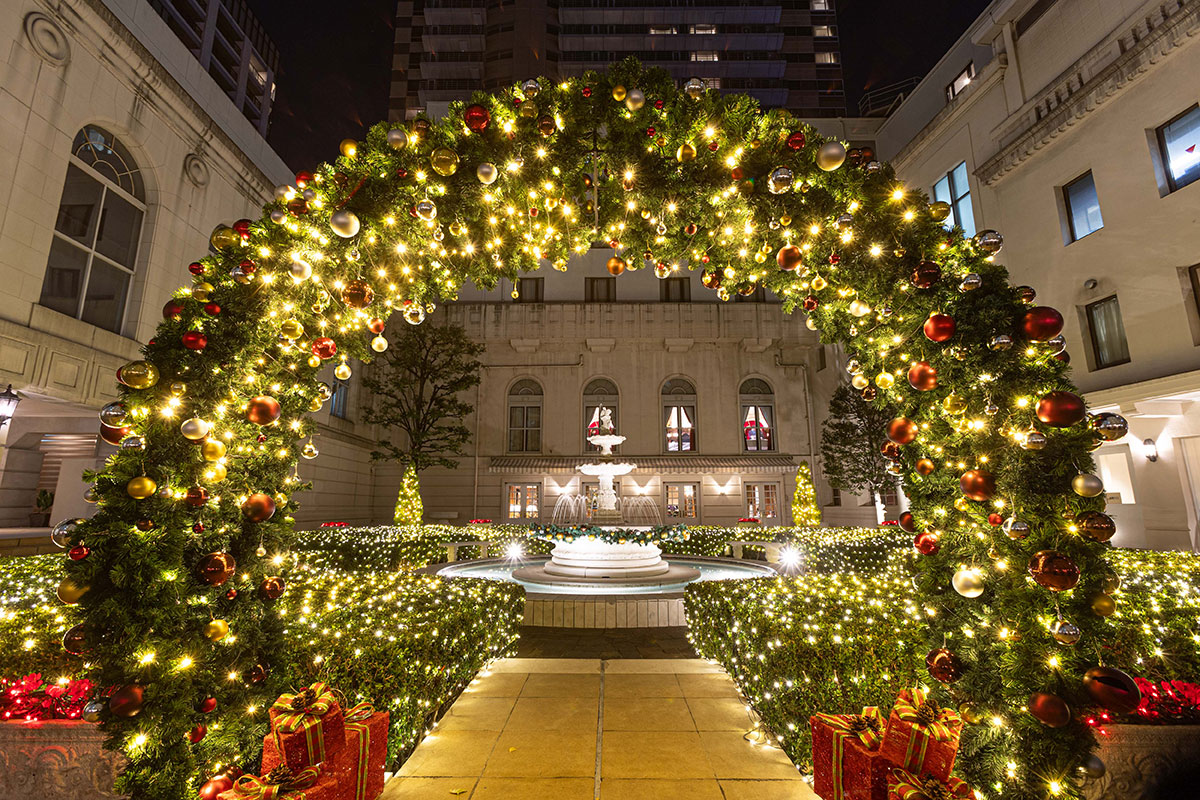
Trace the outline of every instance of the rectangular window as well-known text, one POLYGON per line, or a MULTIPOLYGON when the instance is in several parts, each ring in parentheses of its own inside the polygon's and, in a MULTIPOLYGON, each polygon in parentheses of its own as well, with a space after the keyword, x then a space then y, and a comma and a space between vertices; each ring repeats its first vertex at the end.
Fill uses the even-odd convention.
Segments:
POLYGON ((715 35, 717 32, 717 26, 713 24, 694 24, 689 26, 689 33, 699 35, 715 35))
POLYGON ((509 407, 509 427, 508 431, 509 439, 509 452, 540 452, 541 414, 541 405, 527 406, 514 405, 509 407))
POLYGON ((721 80, 718 76, 713 78, 702 78, 706 89, 721 89, 721 80))
POLYGON ((964 160, 934 185, 934 200, 948 203, 951 207, 951 213, 944 226, 949 229, 957 225, 963 229, 965 237, 974 236, 976 231, 971 200, 967 167, 964 160))
POLYGON ((651 26, 649 30, 650 35, 673 35, 677 33, 677 29, 673 26, 651 26))
POLYGON ((830 10, 829 0, 811 0, 810 6, 810 10, 817 11, 826 11, 830 10))
POLYGON ((665 498, 666 512, 665 516, 669 519, 698 519, 699 485, 694 483, 676 483, 665 485, 665 498))
POLYGON ((835 64, 839 63, 838 53, 834 52, 819 52, 815 54, 815 63, 820 64, 835 64))
POLYGON ((842 504, 842 499, 840 491, 836 488, 832 488, 832 494, 830 504, 830 506, 836 507, 840 507, 842 504))
POLYGON ((1193 301, 1196 306, 1197 314, 1200 315, 1200 265, 1194 265, 1188 268, 1188 272, 1193 293, 1193 301))
POLYGON ((715 62, 719 61, 719 53, 716 51, 699 51, 691 53, 691 61, 696 62, 715 62))
POLYGON ((669 405, 664 407, 664 426, 667 452, 694 452, 696 448, 696 442, 694 422, 695 418, 695 405, 669 405))
POLYGON ((606 302, 610 303, 616 301, 616 277, 607 278, 585 278, 585 301, 599 303, 606 302))
POLYGON ((817 347, 817 367, 816 371, 821 372, 827 368, 827 359, 824 344, 817 347))
POLYGON ((836 36, 836 30, 833 26, 825 25, 815 25, 813 28, 813 37, 830 38, 836 36))
POLYGON ((544 278, 538 277, 536 278, 521 278, 515 287, 518 291, 518 297, 514 298, 514 302, 523 303, 540 303, 544 301, 544 278))
POLYGON ((685 277, 672 277, 660 281, 660 300, 663 302, 690 302, 690 279, 685 277))
POLYGON ((772 405, 758 404, 742 405, 742 413, 743 425, 742 438, 745 451, 752 452, 775 451, 773 409, 772 405))
MULTIPOLYGON (((604 433, 609 433, 610 431, 602 428, 600 416, 600 405, 585 403, 584 410, 584 417, 587 422, 584 440, 585 451, 594 452, 600 452, 603 448, 587 441, 587 437, 604 433)), ((603 405, 610 411, 613 428, 617 429, 619 425, 617 405, 607 402, 603 405)), ((620 445, 613 445, 611 449, 614 454, 620 452, 620 445)))
POLYGON ((1182 114, 1158 128, 1156 132, 1160 151, 1170 191, 1175 191, 1197 180, 1200 175, 1200 106, 1194 106, 1182 114))
POLYGON ((335 378, 332 387, 332 394, 330 400, 330 412, 332 416, 344 419, 349 419, 348 412, 349 381, 335 378))
POLYGON ((1086 306, 1086 314, 1091 338, 1092 350, 1096 369, 1127 363, 1131 360, 1117 297, 1114 295, 1086 306))
POLYGON ((778 483, 748 483, 745 485, 746 491, 746 517, 757 519, 763 523, 778 521, 779 517, 778 497, 779 491, 778 483))
POLYGON ((1063 193, 1070 241, 1074 242, 1102 228, 1103 224, 1100 207, 1092 173, 1090 171, 1063 187, 1063 193))
POLYGON ((507 502, 506 519, 511 520, 538 520, 540 516, 540 484, 510 484, 507 488, 507 502))
POLYGON ((948 102, 953 100, 969 85, 976 75, 974 64, 971 61, 954 79, 946 88, 946 96, 948 102))

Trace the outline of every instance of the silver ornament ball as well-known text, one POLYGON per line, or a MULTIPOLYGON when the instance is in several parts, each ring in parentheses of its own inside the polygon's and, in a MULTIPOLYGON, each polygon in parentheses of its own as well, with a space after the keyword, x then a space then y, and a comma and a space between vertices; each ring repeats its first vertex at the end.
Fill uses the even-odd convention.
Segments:
POLYGON ((794 176, 792 170, 786 167, 781 166, 774 169, 770 174, 768 180, 768 188, 771 194, 780 194, 786 192, 792 187, 794 180, 794 176))
POLYGON ((993 255, 997 253, 1002 249, 1003 243, 1003 236, 998 232, 991 229, 987 229, 976 234, 973 239, 974 245, 986 253, 993 255))
POLYGON ((343 238, 351 238, 359 233, 361 226, 359 218, 352 212, 344 209, 341 209, 333 213, 330 219, 330 226, 334 233, 343 238))
POLYGON ((702 97, 705 90, 705 85, 703 80, 697 77, 692 77, 686 81, 683 87, 684 92, 691 100, 698 100, 702 97))
POLYGON ((437 217, 437 209, 435 205, 432 201, 427 199, 419 201, 416 205, 416 212, 418 217, 425 221, 430 221, 437 217))
POLYGON ((952 578, 952 585, 956 592, 965 597, 970 598, 979 597, 983 592, 985 587, 980 571, 976 569, 964 568, 956 571, 952 578))
POLYGON ((824 171, 832 171, 837 169, 842 166, 846 159, 846 148, 840 142, 834 141, 828 141, 821 146, 817 154, 816 159, 817 166, 824 171))
POLYGON ((75 518, 59 522, 52 530, 50 536, 52 543, 61 548, 67 548, 81 525, 85 524, 87 520, 82 518, 75 518))
POLYGON ((387 142, 392 148, 397 150, 404 149, 409 144, 409 138, 407 132, 402 129, 390 129, 387 134, 387 142))
POLYGON ((1097 475, 1086 473, 1080 473, 1072 479, 1072 488, 1075 493, 1083 497, 1090 498, 1100 496, 1104 491, 1103 481, 1097 475))
POLYGON ((982 283, 982 279, 980 275, 976 273, 968 273, 963 278, 959 285, 959 290, 964 293, 975 290, 981 287, 982 283))
POLYGON ((629 90, 625 99, 625 104, 630 111, 636 111, 642 108, 645 103, 645 96, 642 90, 635 88, 629 90))
POLYGON ((476 173, 477 178, 483 185, 490 185, 498 178, 498 171, 494 164, 487 162, 483 162, 477 166, 476 173))
POLYGON ((540 83, 535 79, 529 79, 524 81, 521 87, 523 95, 528 99, 533 99, 540 93, 540 83))

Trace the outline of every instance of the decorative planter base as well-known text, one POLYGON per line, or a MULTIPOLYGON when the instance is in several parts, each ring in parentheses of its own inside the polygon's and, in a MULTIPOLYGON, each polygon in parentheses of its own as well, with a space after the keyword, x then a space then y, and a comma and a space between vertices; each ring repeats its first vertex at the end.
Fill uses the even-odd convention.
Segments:
POLYGON ((1116 725, 1106 726, 1110 736, 1103 737, 1097 754, 1107 767, 1103 777, 1084 783, 1084 793, 1087 800, 1159 800, 1169 798, 1195 797, 1200 791, 1200 725, 1116 725))
POLYGON ((104 749, 103 744, 104 737, 95 725, 81 721, 54 720, 41 722, 0 722, 0 800, 25 800, 32 798, 63 800, 91 800, 123 797, 113 792, 114 780, 124 765, 124 759, 117 753, 104 749))

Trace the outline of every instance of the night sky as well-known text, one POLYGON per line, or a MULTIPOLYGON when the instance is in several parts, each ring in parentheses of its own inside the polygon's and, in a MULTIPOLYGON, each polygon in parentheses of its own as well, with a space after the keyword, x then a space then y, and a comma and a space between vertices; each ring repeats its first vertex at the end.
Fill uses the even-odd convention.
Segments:
MULTIPOLYGON (((281 68, 269 136, 270 143, 291 167, 304 170, 336 154, 339 140, 363 137, 366 127, 387 116, 395 0, 289 0, 246 0, 280 50, 281 68)), ((838 5, 838 21, 849 113, 854 114, 862 92, 926 73, 987 4, 989 0, 921 0, 915 3, 899 3, 894 0, 842 0, 838 5)))

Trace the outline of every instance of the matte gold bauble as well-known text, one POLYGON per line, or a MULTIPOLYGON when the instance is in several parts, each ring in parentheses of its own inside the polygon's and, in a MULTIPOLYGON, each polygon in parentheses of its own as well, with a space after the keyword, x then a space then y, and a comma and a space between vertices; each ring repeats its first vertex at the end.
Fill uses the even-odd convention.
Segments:
POLYGON ((344 362, 335 367, 334 372, 335 377, 343 381, 347 380, 351 377, 352 371, 350 367, 344 362))
POLYGON ((626 88, 622 85, 618 85, 612 88, 612 98, 617 101, 622 101, 626 98, 627 92, 626 88))
POLYGON ((1101 593, 1096 595, 1091 602, 1091 607, 1094 613, 1101 617, 1110 617, 1116 612, 1116 605, 1115 601, 1110 595, 1101 593))
POLYGON ((846 159, 846 149, 840 142, 834 141, 829 141, 822 145, 817 154, 816 159, 817 166, 824 171, 832 171, 837 169, 842 166, 846 159))
POLYGON ((216 642, 221 640, 227 636, 229 632, 229 624, 224 620, 214 619, 204 625, 203 630, 204 636, 210 640, 216 642))
POLYGON ((59 585, 57 591, 57 596, 60 601, 67 605, 73 605, 79 602, 83 595, 89 590, 90 586, 78 584, 68 577, 62 580, 59 585))
POLYGON ((203 458, 209 461, 216 461, 224 457, 227 451, 226 445, 221 441, 214 439, 208 439, 202 443, 200 447, 203 458))
POLYGON ((223 481, 227 477, 228 471, 226 465, 219 463, 212 463, 205 471, 205 475, 206 479, 215 482, 223 481))
POLYGON ((127 494, 134 499, 142 500, 153 496, 157 490, 157 484, 151 478, 144 476, 133 477, 127 484, 126 487, 127 494))

